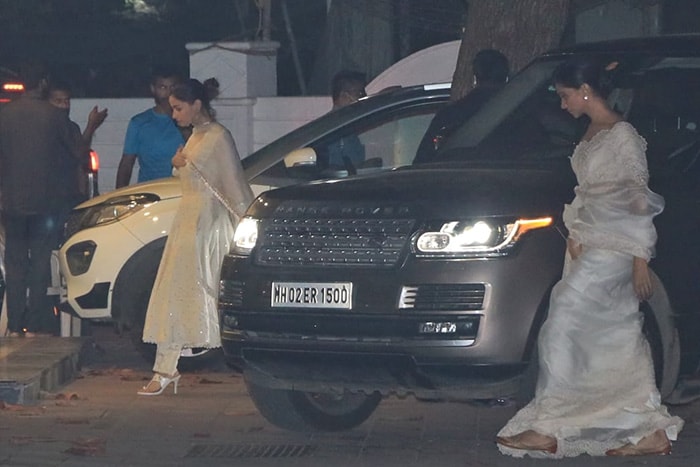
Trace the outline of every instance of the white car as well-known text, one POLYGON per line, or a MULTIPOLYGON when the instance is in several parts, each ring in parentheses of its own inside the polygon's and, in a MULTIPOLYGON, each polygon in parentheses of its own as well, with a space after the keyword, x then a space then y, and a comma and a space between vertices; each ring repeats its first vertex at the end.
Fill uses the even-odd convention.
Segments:
MULTIPOLYGON (((129 330, 147 356, 152 357, 154 346, 141 344, 141 332, 147 305, 166 239, 181 196, 179 181, 173 177, 129 186, 91 199, 75 208, 66 225, 66 240, 58 254, 62 288, 61 310, 83 319, 114 320, 120 329, 129 330)), ((311 180, 345 175, 379 166, 387 168, 410 164, 420 141, 435 112, 449 100, 449 84, 411 87, 368 97, 352 105, 327 114, 276 140, 243 160, 246 176, 254 186, 254 191, 311 180), (324 148, 349 135, 357 135, 364 146, 367 168, 348 167, 342 171, 323 170, 324 148)), ((188 362, 193 365, 212 354, 204 349, 188 349, 183 357, 199 357, 188 362)))

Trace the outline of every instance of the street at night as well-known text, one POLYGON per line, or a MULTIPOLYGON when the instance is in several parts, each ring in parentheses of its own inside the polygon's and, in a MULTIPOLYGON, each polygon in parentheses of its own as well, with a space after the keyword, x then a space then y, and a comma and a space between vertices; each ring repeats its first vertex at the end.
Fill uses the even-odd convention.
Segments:
MULTIPOLYGON (((6 405, 0 412, 0 465, 17 466, 190 466, 213 465, 266 466, 462 466, 490 466, 551 465, 552 461, 510 458, 501 455, 493 442, 496 432, 515 412, 512 406, 474 406, 470 404, 418 401, 411 396, 386 398, 371 418, 358 428, 342 432, 306 434, 285 431, 271 425, 260 416, 247 394, 242 377, 222 364, 204 372, 184 373, 175 396, 170 385, 163 395, 152 397, 137 396, 136 392, 151 376, 149 365, 135 352, 128 336, 117 336, 110 325, 92 325, 94 345, 86 345, 81 358, 84 363, 76 379, 30 405, 6 405)), ((617 465, 692 466, 700 452, 700 425, 700 401, 687 405, 669 408, 672 412, 684 418, 686 425, 670 456, 631 458, 593 458, 586 456, 558 461, 561 466, 617 465)))
POLYGON ((0 0, 0 467, 91 466, 518 467, 697 466, 700 455, 700 142, 700 0, 93 0, 0 0))

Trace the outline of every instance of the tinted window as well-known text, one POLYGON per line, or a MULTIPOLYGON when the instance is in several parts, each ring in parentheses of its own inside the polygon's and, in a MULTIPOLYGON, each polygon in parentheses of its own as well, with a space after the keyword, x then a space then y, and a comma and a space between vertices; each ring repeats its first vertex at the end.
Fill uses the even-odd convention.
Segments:
POLYGON ((683 183, 688 188, 695 187, 700 179, 700 68, 680 67, 675 66, 670 68, 660 67, 650 70, 641 77, 636 87, 628 118, 647 141, 647 156, 650 169, 660 176, 674 178, 679 183, 683 183))
POLYGON ((342 142, 356 138, 363 149, 365 162, 359 167, 395 167, 410 164, 414 157, 419 143, 438 107, 434 105, 425 105, 417 107, 401 109, 368 118, 342 129, 311 145, 316 150, 322 167, 328 167, 327 156, 329 147, 337 146, 342 142))
MULTIPOLYGON (((647 156, 652 175, 678 178, 679 182, 697 184, 700 179, 700 59, 667 59, 631 57, 620 61, 619 70, 614 76, 616 86, 608 99, 609 103, 637 128, 648 144, 647 156)), ((587 124, 585 117, 576 120, 560 107, 560 102, 549 80, 557 61, 537 62, 522 73, 457 132, 445 145, 446 150, 438 154, 439 160, 469 160, 474 159, 505 160, 524 159, 541 160, 570 157, 587 124)))
POLYGON ((349 147, 354 149, 360 144, 364 160, 356 169, 360 172, 382 168, 391 168, 410 164, 414 157, 419 143, 436 111, 447 103, 447 96, 439 99, 434 98, 427 102, 400 105, 379 110, 356 121, 341 126, 327 135, 320 136, 308 146, 316 152, 318 164, 314 166, 287 168, 282 161, 271 167, 254 179, 253 183, 263 186, 276 187, 324 178, 334 178, 348 176, 348 171, 344 168, 329 168, 328 159, 329 147, 345 145, 340 140, 349 141, 349 147))
POLYGON ((559 99, 550 83, 550 77, 557 63, 549 61, 535 64, 516 76, 499 94, 494 97, 444 143, 443 148, 436 156, 437 161, 481 159, 495 160, 530 159, 545 159, 569 156, 575 143, 582 134, 581 130, 585 123, 576 120, 560 107, 559 99))

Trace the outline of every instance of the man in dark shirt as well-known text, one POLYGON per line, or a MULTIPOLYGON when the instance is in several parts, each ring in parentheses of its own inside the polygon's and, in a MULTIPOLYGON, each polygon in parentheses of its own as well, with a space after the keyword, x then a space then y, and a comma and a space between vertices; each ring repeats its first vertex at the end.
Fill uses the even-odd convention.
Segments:
MULTIPOLYGON (((75 174, 74 182, 76 187, 74 194, 75 196, 66 206, 66 211, 63 215, 68 216, 72 207, 88 199, 89 185, 87 170, 90 158, 90 151, 94 135, 96 131, 106 119, 108 110, 105 108, 101 110, 95 105, 88 114, 87 123, 83 132, 77 124, 71 120, 71 127, 74 134, 74 140, 78 146, 76 149, 79 153, 81 157, 81 163, 78 170, 75 174)), ((71 100, 71 86, 65 81, 52 77, 48 90, 47 97, 48 102, 58 108, 63 110, 70 120, 71 100)))
POLYGON ((505 85, 508 79, 509 71, 509 65, 507 59, 501 52, 491 49, 483 49, 476 54, 472 63, 474 74, 474 88, 467 95, 445 107, 436 113, 418 148, 414 163, 426 162, 432 160, 440 147, 441 143, 460 126, 472 116, 505 85))
MULTIPOLYGON (((339 137, 326 146, 327 167, 331 169, 347 169, 353 171, 365 161, 365 149, 357 134, 350 134, 339 137)), ((365 88, 366 80, 364 73, 354 71, 344 70, 334 75, 331 86, 333 105, 332 111, 349 105, 366 96, 365 88)))
POLYGON ((60 229, 58 215, 75 186, 67 182, 76 171, 80 160, 67 115, 45 100, 43 94, 47 84, 47 71, 40 63, 28 62, 20 66, 20 74, 27 90, 23 96, 4 106, 0 113, 0 191, 2 195, 2 221, 6 235, 5 267, 8 320, 7 336, 18 337, 24 335, 30 337, 54 331, 51 305, 47 292, 50 281, 50 256, 60 229))

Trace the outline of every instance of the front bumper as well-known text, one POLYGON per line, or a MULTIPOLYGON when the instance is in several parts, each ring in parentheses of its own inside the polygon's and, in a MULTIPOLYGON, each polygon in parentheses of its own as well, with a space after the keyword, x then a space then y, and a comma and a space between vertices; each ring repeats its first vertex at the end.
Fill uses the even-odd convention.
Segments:
POLYGON ((62 277, 62 286, 61 295, 67 304, 65 309, 72 309, 77 316, 83 319, 111 319, 112 295, 115 281, 122 267, 135 251, 143 247, 143 243, 137 238, 119 221, 108 225, 82 230, 68 239, 59 251, 59 270, 62 277), (83 261, 90 247, 94 247, 87 268, 83 271, 69 265, 79 260, 83 261))
POLYGON ((266 385, 293 388, 332 387, 403 392, 460 390, 469 392, 468 398, 500 397, 513 391, 528 360, 535 341, 534 330, 545 315, 551 288, 561 276, 565 242, 554 228, 532 234, 508 257, 470 260, 445 260, 406 258, 399 267, 386 270, 357 267, 266 267, 254 265, 251 258, 229 255, 224 259, 219 301, 222 318, 222 342, 229 364, 254 368, 260 377, 269 379, 266 385), (271 307, 272 283, 276 281, 304 282, 351 282, 353 286, 353 307, 347 310, 271 307), (482 285, 484 292, 481 302, 454 300, 444 308, 445 300, 441 293, 448 294, 467 285, 482 285), (405 286, 423 286, 434 295, 434 300, 425 299, 415 308, 400 307, 405 286), (424 323, 452 323, 456 325, 425 327, 424 323))

